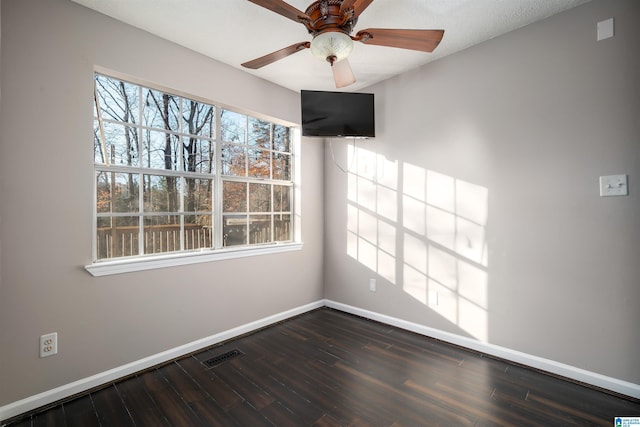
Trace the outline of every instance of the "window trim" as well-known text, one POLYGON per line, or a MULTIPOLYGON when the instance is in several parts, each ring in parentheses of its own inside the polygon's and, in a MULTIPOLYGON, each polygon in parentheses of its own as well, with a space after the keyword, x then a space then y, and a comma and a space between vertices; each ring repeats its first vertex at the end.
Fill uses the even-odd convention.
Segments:
POLYGON ((164 268, 240 258, 296 251, 303 249, 303 242, 289 242, 284 243, 266 244, 262 246, 255 246, 231 247, 216 250, 210 249, 194 252, 172 253, 164 255, 150 255, 139 257, 122 258, 112 261, 103 261, 87 265, 83 268, 95 277, 164 268))
MULTIPOLYGON (((106 76, 182 97, 214 105, 218 108, 228 110, 272 123, 290 128, 292 133, 291 137, 292 149, 290 154, 292 162, 291 177, 292 204, 290 213, 292 223, 291 240, 253 245, 249 244, 214 248, 203 248, 199 250, 152 254, 119 258, 108 260, 97 260, 83 267, 92 276, 97 277, 132 272, 240 258, 297 251, 303 249, 303 243, 301 239, 301 221, 300 214, 301 208, 300 185, 300 155, 301 141, 299 125, 271 117, 202 98, 184 92, 148 82, 107 68, 95 66, 93 72, 106 76)), ((217 188, 221 188, 221 184, 224 179, 221 170, 213 176, 217 188)), ((259 178, 228 176, 234 180, 240 178, 239 181, 264 181, 259 178)), ((215 204, 221 208, 222 191, 215 191, 215 204)), ((220 156, 222 141, 216 141, 216 157, 220 156)), ((93 234, 95 240, 97 214, 94 207, 93 234)), ((96 242, 92 241, 92 252, 95 251, 96 242)), ((96 193, 94 190, 93 199, 94 206, 96 202, 96 193)), ((221 233, 214 233, 214 240, 221 233)), ((220 135, 220 130, 216 129, 216 135, 220 135)), ((172 171, 160 170, 165 174, 172 171)), ((91 256, 95 260, 95 253, 91 256)), ((114 170, 118 167, 113 164, 114 170)))

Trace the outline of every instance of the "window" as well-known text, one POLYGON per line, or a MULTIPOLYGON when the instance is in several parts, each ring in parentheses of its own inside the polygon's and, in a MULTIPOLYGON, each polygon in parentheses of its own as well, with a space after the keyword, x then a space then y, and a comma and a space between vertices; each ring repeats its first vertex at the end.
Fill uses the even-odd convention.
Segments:
POLYGON ((152 255, 185 254, 279 244, 293 241, 293 157, 292 128, 237 112, 209 103, 132 83, 102 74, 95 73, 94 130, 95 208, 94 263, 152 255))

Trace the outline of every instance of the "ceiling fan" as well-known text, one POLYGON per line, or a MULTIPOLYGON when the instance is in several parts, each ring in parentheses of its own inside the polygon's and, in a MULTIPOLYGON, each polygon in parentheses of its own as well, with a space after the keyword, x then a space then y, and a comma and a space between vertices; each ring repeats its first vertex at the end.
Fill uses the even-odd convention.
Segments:
POLYGON ((430 52, 435 49, 443 38, 444 30, 394 29, 370 28, 358 31, 355 36, 350 36, 360 15, 374 0, 319 0, 312 3, 303 12, 281 0, 248 0, 251 2, 304 25, 313 37, 312 41, 299 42, 261 57, 241 64, 245 68, 258 69, 309 47, 313 55, 330 63, 337 88, 348 86, 356 81, 347 58, 353 47, 353 40, 368 44, 430 52))

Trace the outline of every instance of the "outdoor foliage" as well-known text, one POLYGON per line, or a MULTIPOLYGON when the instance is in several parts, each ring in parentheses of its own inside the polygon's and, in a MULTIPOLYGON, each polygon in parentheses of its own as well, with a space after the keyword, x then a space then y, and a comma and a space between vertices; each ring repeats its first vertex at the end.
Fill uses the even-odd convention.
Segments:
POLYGON ((266 243, 291 239, 292 156, 291 129, 287 127, 225 109, 206 103, 145 87, 96 73, 95 78, 94 127, 94 158, 96 177, 97 259, 207 248, 215 248, 215 233, 219 233, 222 246, 266 243), (222 188, 216 189, 216 172, 222 173, 222 188), (222 207, 215 206, 215 193, 221 191, 222 207), (216 144, 220 144, 220 158, 216 158, 216 144))

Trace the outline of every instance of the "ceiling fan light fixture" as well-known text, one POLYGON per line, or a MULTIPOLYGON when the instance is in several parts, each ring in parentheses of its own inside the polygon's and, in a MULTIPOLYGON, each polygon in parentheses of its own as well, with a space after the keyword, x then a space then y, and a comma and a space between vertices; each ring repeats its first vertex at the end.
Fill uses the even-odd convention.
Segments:
POLYGON ((331 63, 332 72, 335 82, 336 88, 340 88, 348 86, 356 82, 356 80, 347 58, 346 58, 341 61, 331 63))
POLYGON ((322 33, 317 35, 311 42, 310 48, 313 55, 318 58, 324 60, 331 57, 335 57, 334 61, 338 62, 347 57, 353 49, 353 41, 350 36, 342 32, 336 31, 322 33))
POLYGON ((304 12, 291 5, 284 0, 249 0, 249 1, 291 20, 302 24, 313 37, 311 41, 299 42, 256 59, 240 64, 246 68, 258 69, 303 50, 309 48, 314 56, 330 63, 336 86, 340 88, 355 82, 355 78, 347 59, 353 48, 354 41, 372 45, 407 49, 425 52, 432 52, 443 38, 445 30, 369 28, 358 31, 354 37, 350 36, 361 14, 374 0, 314 0, 304 12))

